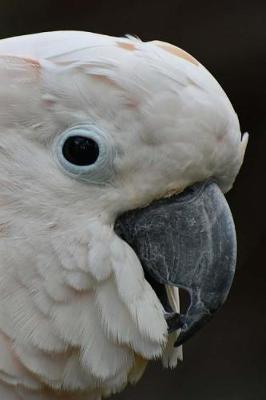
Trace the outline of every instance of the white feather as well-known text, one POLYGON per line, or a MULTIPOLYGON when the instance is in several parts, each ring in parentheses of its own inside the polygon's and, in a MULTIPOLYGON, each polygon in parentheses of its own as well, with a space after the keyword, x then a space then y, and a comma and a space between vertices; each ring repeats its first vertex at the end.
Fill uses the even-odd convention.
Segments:
MULTIPOLYGON (((134 251, 113 232, 115 218, 124 211, 140 207, 171 192, 179 192, 192 183, 213 177, 225 192, 231 187, 243 160, 247 137, 242 140, 237 116, 223 90, 203 66, 179 49, 166 49, 157 42, 144 43, 136 38, 116 38, 84 32, 47 32, 45 33, 0 40, 0 169, 0 397, 6 400, 100 400, 101 396, 119 391, 129 382, 136 382, 143 373, 148 360, 161 356, 165 366, 174 367, 182 355, 182 349, 172 349, 177 334, 168 335, 162 306, 151 286, 146 282, 141 265, 134 251), (85 122, 96 125, 105 135, 115 154, 109 173, 110 179, 105 185, 81 181, 70 176, 61 169, 55 159, 54 140, 66 129, 85 122)), ((178 292, 170 296, 174 308, 178 311, 178 292)))

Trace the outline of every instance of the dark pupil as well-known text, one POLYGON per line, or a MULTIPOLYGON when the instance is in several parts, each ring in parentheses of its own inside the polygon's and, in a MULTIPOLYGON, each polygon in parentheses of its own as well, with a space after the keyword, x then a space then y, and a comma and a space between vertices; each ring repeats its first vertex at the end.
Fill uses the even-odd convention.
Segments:
POLYGON ((97 160, 99 153, 99 148, 96 142, 89 138, 81 136, 71 136, 66 139, 62 149, 64 157, 71 163, 77 165, 83 166, 93 164, 97 160))

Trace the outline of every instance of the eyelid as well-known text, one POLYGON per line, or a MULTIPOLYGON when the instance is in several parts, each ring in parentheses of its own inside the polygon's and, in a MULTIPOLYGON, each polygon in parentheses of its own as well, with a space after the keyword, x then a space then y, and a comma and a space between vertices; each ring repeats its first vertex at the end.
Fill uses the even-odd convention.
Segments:
POLYGON ((62 169, 69 175, 76 179, 83 180, 91 183, 100 184, 104 184, 111 179, 114 173, 113 164, 115 152, 110 140, 105 133, 95 125, 88 123, 80 123, 71 127, 58 136, 55 140, 54 145, 54 154, 58 165, 62 169), (79 135, 93 139, 99 145, 99 156, 94 164, 83 166, 79 166, 71 163, 65 159, 62 151, 63 145, 66 139, 71 136, 74 136, 79 135))

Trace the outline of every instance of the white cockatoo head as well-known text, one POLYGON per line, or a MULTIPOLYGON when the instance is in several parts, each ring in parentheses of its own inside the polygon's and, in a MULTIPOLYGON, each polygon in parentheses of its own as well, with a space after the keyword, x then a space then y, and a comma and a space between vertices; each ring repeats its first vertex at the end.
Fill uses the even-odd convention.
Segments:
POLYGON ((235 236, 230 213, 222 194, 230 189, 242 163, 248 136, 241 137, 238 118, 224 92, 209 72, 188 53, 167 43, 157 41, 145 43, 132 37, 118 38, 84 32, 51 32, 8 39, 0 41, 0 73, 1 79, 0 106, 0 252, 0 381, 5 391, 15 391, 24 399, 58 399, 65 392, 65 399, 93 399, 119 390, 140 377, 148 360, 161 357, 166 365, 174 366, 181 353, 180 344, 196 330, 224 301, 231 284, 235 259, 235 236), (191 293, 191 306, 185 315, 178 315, 179 308, 177 287, 183 287, 191 293))

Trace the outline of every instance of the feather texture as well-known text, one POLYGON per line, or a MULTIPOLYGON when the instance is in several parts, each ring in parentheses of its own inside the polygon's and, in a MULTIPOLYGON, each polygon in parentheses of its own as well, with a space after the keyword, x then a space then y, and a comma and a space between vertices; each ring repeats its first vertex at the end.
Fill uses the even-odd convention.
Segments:
MULTIPOLYGON (((135 383, 144 372, 148 360, 161 357, 164 365, 174 367, 182 357, 182 349, 172 349, 177 334, 168 335, 162 306, 154 291, 145 279, 141 265, 134 251, 114 233, 113 227, 116 217, 123 211, 143 206, 155 199, 183 189, 194 182, 213 177, 225 191, 231 187, 243 159, 247 136, 242 141, 237 117, 228 99, 219 85, 203 66, 182 50, 160 42, 145 43, 135 38, 116 38, 84 32, 50 32, 0 40, 0 167, 2 172, 0 179, 0 396, 6 400, 57 400, 96 400, 120 390, 129 382, 135 383), (105 184, 75 179, 59 167, 54 150, 56 138, 67 129, 85 121, 101 129, 114 149, 111 177, 105 184)), ((178 292, 169 290, 169 297, 175 310, 179 311, 178 292)))

